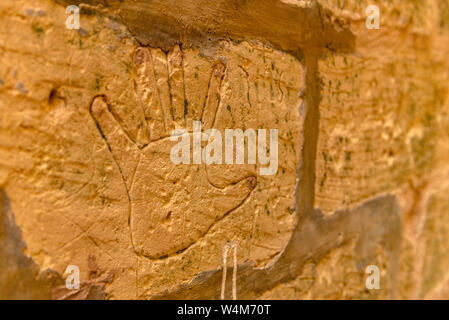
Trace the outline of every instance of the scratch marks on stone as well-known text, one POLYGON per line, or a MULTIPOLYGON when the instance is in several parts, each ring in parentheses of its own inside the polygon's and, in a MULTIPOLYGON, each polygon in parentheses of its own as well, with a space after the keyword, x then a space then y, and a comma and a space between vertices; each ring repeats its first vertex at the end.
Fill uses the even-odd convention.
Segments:
MULTIPOLYGON (((135 254, 153 260, 162 260, 179 254, 188 249, 207 234, 217 223, 242 206, 250 196, 252 189, 248 194, 236 207, 222 214, 202 232, 200 237, 181 249, 172 254, 166 254, 160 257, 151 257, 138 250, 133 232, 133 219, 134 215, 133 204, 133 190, 142 187, 136 185, 136 174, 145 168, 138 168, 143 165, 143 158, 154 157, 153 147, 165 140, 169 143, 169 136, 173 128, 182 128, 191 133, 191 123, 198 116, 206 129, 211 128, 215 125, 226 66, 221 62, 213 63, 204 97, 200 98, 202 102, 201 110, 196 114, 188 110, 185 82, 197 78, 199 74, 186 74, 184 58, 180 47, 176 46, 166 54, 160 50, 147 47, 141 47, 136 49, 133 55, 133 60, 136 70, 136 76, 134 90, 140 101, 145 115, 145 124, 135 123, 136 127, 146 132, 140 132, 140 137, 150 137, 147 143, 138 143, 139 137, 132 137, 126 130, 119 117, 114 112, 115 104, 108 102, 107 96, 101 95, 96 96, 92 99, 89 109, 91 115, 107 148, 119 170, 127 194, 129 209, 128 227, 130 231, 130 237, 135 254)), ((189 72, 196 69, 191 63, 196 60, 190 58, 189 72)), ((246 177, 232 183, 234 184, 249 178, 246 177)), ((166 173, 158 178, 165 179, 166 173)), ((202 71, 197 69, 197 73, 202 71)))

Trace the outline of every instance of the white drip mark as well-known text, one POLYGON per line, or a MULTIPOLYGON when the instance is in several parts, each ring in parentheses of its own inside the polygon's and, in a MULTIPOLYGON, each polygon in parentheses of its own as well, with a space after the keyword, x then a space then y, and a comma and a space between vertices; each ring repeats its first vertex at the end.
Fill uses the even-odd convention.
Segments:
POLYGON ((237 300, 237 245, 235 244, 227 244, 223 249, 223 272, 222 281, 221 296, 221 300, 225 300, 226 275, 227 277, 227 258, 229 250, 230 249, 234 248, 233 265, 232 289, 232 296, 233 300, 237 300))
POLYGON ((226 263, 227 265, 227 255, 229 247, 226 245, 223 249, 223 272, 222 281, 221 296, 221 300, 224 300, 225 288, 226 278, 227 268, 226 263))

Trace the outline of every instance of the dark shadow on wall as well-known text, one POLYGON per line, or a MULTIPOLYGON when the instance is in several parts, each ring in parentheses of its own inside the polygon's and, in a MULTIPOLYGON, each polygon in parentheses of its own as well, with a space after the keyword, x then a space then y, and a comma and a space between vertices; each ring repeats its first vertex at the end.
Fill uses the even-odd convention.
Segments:
POLYGON ((43 271, 39 270, 38 266, 31 258, 26 256, 24 252, 26 245, 22 238, 21 232, 20 228, 16 225, 14 215, 11 209, 8 197, 5 191, 0 189, 0 299, 6 299, 10 300, 21 299, 50 299, 52 288, 62 284, 64 279, 57 272, 48 269, 43 271))

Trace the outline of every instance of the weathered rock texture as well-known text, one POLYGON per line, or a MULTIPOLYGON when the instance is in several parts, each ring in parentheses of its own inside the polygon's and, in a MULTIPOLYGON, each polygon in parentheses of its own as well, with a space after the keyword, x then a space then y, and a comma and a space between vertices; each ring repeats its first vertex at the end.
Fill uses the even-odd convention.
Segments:
POLYGON ((96 1, 4 0, 0 3, 0 216, 0 298, 109 299, 220 299, 224 267, 227 271, 225 298, 231 298, 232 286, 236 285, 237 299, 352 299, 449 298, 449 98, 449 2, 445 0, 376 1, 381 13, 381 29, 367 29, 365 10, 370 1, 334 0, 195 0, 96 1), (202 121, 203 130, 266 128, 279 130, 279 163, 276 175, 260 175, 261 165, 173 164, 170 159, 172 129, 186 129, 191 138, 194 121, 202 121), (78 265, 81 272, 81 289, 70 292, 63 287, 67 265, 78 265), (67 5, 81 6, 81 30, 70 30, 65 27, 67 5), (368 290, 365 285, 367 265, 377 265, 381 272, 380 290, 368 290), (223 267, 223 251, 230 245, 227 264, 223 267), (233 283, 234 251, 236 255, 237 277, 233 283))

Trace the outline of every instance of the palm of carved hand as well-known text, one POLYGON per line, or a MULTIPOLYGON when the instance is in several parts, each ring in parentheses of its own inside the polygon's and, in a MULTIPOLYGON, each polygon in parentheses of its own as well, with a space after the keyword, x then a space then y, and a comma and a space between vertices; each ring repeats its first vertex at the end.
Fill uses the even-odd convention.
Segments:
POLYGON ((133 245, 137 254, 152 258, 161 258, 186 249, 201 237, 205 235, 214 224, 243 203, 254 188, 256 182, 254 177, 243 176, 224 187, 216 187, 210 183, 204 165, 174 165, 170 159, 170 151, 175 142, 170 141, 169 136, 174 128, 183 128, 191 132, 192 120, 201 120, 205 130, 213 127, 220 98, 219 94, 225 68, 222 64, 216 64, 213 69, 208 86, 208 92, 202 110, 188 110, 188 104, 184 95, 184 81, 180 48, 176 47, 166 56, 160 51, 140 47, 134 54, 134 62, 137 67, 137 73, 135 89, 141 101, 146 120, 144 124, 135 124, 142 127, 147 138, 147 143, 135 143, 121 127, 105 97, 98 95, 91 104, 91 113, 119 168, 127 188, 131 205, 130 224, 133 245))

